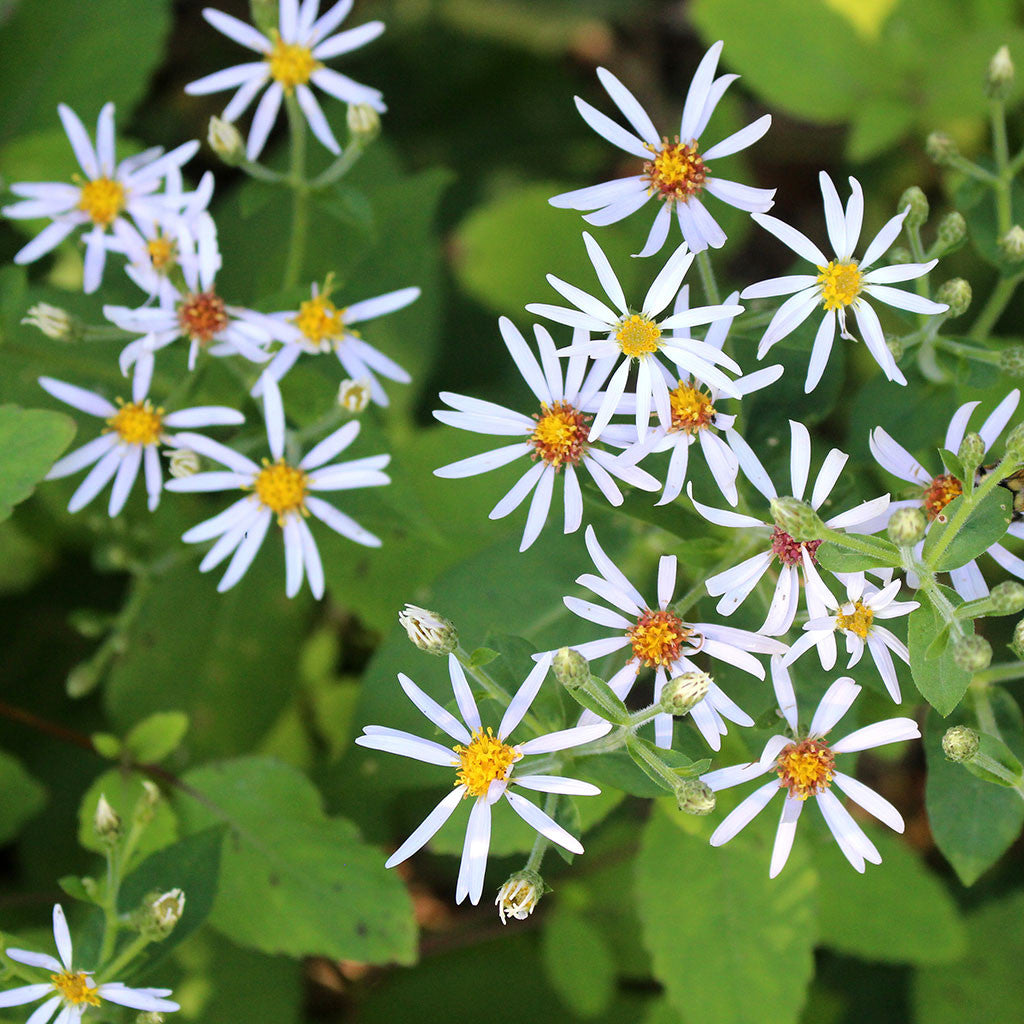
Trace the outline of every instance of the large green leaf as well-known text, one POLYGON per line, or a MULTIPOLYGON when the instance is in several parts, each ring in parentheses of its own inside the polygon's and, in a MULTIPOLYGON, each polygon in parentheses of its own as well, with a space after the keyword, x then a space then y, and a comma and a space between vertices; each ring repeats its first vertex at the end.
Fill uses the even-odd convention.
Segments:
POLYGON ((187 773, 183 781, 200 796, 181 795, 178 804, 184 826, 192 832, 226 822, 220 886, 211 917, 212 924, 235 941, 267 952, 296 956, 315 955, 377 963, 392 961, 409 964, 415 957, 415 928, 408 896, 397 873, 386 871, 382 852, 364 843, 350 821, 324 815, 318 790, 300 773, 272 759, 251 757, 212 763, 187 773))
MULTIPOLYGON (((947 624, 923 591, 918 591, 920 606, 910 614, 908 621, 908 643, 911 670, 917 689, 942 716, 948 716, 962 699, 971 679, 971 673, 959 667, 954 660, 952 646, 942 639, 947 624)), ((953 591, 947 588, 939 588, 955 608, 963 600, 953 591)), ((972 633, 973 627, 970 622, 963 622, 964 628, 972 633)))
POLYGON ((4 794, 0 802, 0 844, 7 843, 18 835, 22 825, 39 811, 45 803, 46 791, 26 770, 18 760, 5 752, 0 751, 0 793, 4 794))
MULTIPOLYGON (((946 571, 963 566, 986 551, 1003 537, 1010 522, 1012 496, 1006 489, 996 486, 971 512, 967 519, 950 541, 933 567, 936 571, 946 571)), ((942 511, 945 522, 936 521, 928 532, 923 549, 923 557, 931 564, 930 554, 953 525, 953 520, 964 501, 964 497, 958 497, 948 504, 942 511)))
POLYGON ((582 1017, 588 1018, 600 1015, 611 1001, 615 985, 615 962, 601 932, 583 916, 560 906, 545 919, 541 942, 541 954, 549 982, 566 1006, 582 1017))
POLYGON ((24 409, 14 405, 1 405, 0 410, 0 522, 9 516, 14 505, 26 499, 69 444, 75 432, 75 425, 71 418, 62 413, 44 410, 24 409))

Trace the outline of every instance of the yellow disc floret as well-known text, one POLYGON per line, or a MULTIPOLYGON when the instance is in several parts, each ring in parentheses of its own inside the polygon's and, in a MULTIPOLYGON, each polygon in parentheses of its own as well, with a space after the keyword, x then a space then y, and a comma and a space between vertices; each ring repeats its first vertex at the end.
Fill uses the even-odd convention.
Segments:
POLYGON ((344 332, 344 309, 339 309, 327 296, 326 291, 302 302, 299 308, 298 316, 291 321, 302 333, 304 337, 316 351, 328 351, 333 343, 342 339, 344 332))
POLYGON ((125 189, 120 182, 104 177, 86 182, 81 188, 78 208, 86 213, 94 224, 108 226, 115 220, 124 208, 125 200, 125 189))
POLYGON ((65 971, 59 974, 51 974, 51 980, 54 987, 67 1004, 74 1005, 83 1005, 98 1006, 102 1003, 98 993, 98 988, 91 983, 91 978, 83 972, 73 972, 65 971))
POLYGON ((153 408, 149 400, 125 403, 118 398, 119 409, 115 414, 107 419, 108 428, 118 434, 123 443, 136 445, 153 445, 159 443, 162 427, 163 408, 153 408))
POLYGON ((708 176, 706 166, 698 151, 696 141, 692 139, 689 144, 681 143, 677 137, 673 144, 663 137, 661 149, 656 149, 653 145, 645 143, 645 147, 651 151, 654 159, 644 162, 644 175, 649 181, 649 191, 662 199, 684 201, 703 190, 708 176))
POLYGON ((923 508, 929 520, 934 520, 952 500, 962 495, 963 491, 961 480, 950 474, 944 474, 935 478, 922 496, 923 508))
POLYGON ((557 401, 550 406, 542 402, 540 413, 534 415, 536 425, 529 438, 535 449, 535 458, 539 456, 543 461, 557 470, 564 464, 577 465, 582 457, 585 449, 588 430, 587 425, 591 418, 583 414, 569 402, 557 401))
POLYGON ((684 625, 680 618, 667 610, 655 611, 647 610, 638 619, 636 624, 627 631, 634 657, 645 667, 668 666, 681 656, 684 644, 696 650, 702 645, 702 640, 695 641, 696 633, 684 625))
POLYGON ((823 302, 823 307, 826 311, 844 309, 855 301, 862 288, 862 275, 856 262, 841 263, 836 261, 830 261, 826 267, 818 267, 817 283, 821 286, 821 295, 823 302))
POLYGON ((633 314, 620 322, 615 337, 623 353, 629 357, 638 358, 657 352, 660 344, 661 330, 655 322, 639 314, 633 314))
POLYGON ((263 505, 275 513, 279 524, 283 525, 288 514, 306 514, 305 499, 308 488, 308 477, 302 469, 289 465, 282 458, 273 463, 265 459, 263 463, 264 468, 258 473, 252 485, 256 496, 263 505))
POLYGON ((691 384, 680 381, 678 386, 669 393, 670 402, 672 430, 692 433, 713 424, 716 413, 710 396, 691 384))
POLYGON ((775 769, 780 779, 780 785, 788 789, 790 795, 802 800, 828 789, 835 772, 834 755, 828 744, 819 739, 806 739, 798 743, 792 743, 783 748, 776 761, 775 769))
POLYGON ((152 268, 159 273, 165 274, 175 267, 177 261, 176 242, 161 234, 147 241, 147 252, 149 256, 152 268))
POLYGON ((857 600, 849 613, 839 612, 836 620, 837 628, 852 632, 862 639, 866 639, 871 629, 874 613, 872 609, 864 605, 862 601, 857 600))
POLYGON ((307 84, 313 73, 323 65, 314 58, 310 48, 299 44, 285 42, 275 33, 274 48, 266 58, 269 65, 271 77, 282 86, 286 93, 291 93, 296 86, 307 84))
POLYGON ((513 764, 521 758, 521 753, 513 747, 504 743, 493 735, 489 727, 485 732, 481 729, 473 733, 469 746, 459 745, 453 748, 458 758, 459 765, 455 785, 464 785, 468 795, 475 797, 485 797, 492 782, 508 780, 513 764))

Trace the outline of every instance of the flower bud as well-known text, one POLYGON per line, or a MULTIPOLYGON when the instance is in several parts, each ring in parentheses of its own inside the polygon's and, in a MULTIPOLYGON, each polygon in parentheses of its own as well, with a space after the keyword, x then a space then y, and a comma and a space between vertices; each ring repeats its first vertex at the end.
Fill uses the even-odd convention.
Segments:
POLYGON ((177 448, 163 452, 169 461, 169 471, 172 477, 180 479, 192 476, 200 470, 200 457, 194 450, 186 448, 177 448))
POLYGON ((371 106, 367 104, 350 104, 347 109, 346 120, 349 131, 353 139, 365 145, 371 141, 380 133, 380 117, 378 112, 371 106))
POLYGON ((984 637, 977 635, 967 635, 954 642, 953 647, 953 658, 956 665, 965 671, 975 673, 983 670, 989 666, 992 656, 992 647, 984 637))
POLYGON ((660 700, 661 709, 670 715, 683 716, 690 712, 707 694, 713 679, 709 674, 698 670, 692 670, 672 679, 663 688, 660 700))
POLYGON ((908 264, 913 262, 913 256, 911 252, 908 248, 901 246, 896 246, 889 250, 888 257, 889 264, 908 264))
POLYGON ((959 246, 966 239, 967 229, 966 220, 960 212, 954 211, 946 215, 939 223, 937 231, 937 239, 944 252, 948 252, 959 246))
POLYGON ((217 116, 212 116, 209 122, 207 140, 210 147, 217 156, 226 164, 230 166, 237 166, 245 159, 245 144, 240 132, 233 123, 217 116))
POLYGON ((38 303, 29 308, 20 322, 24 325, 35 327, 48 337, 56 341, 71 342, 80 340, 83 335, 83 327, 82 322, 65 310, 47 303, 38 303))
POLYGON ((157 1011, 147 1011, 138 1014, 135 1019, 135 1024, 164 1024, 165 1020, 165 1015, 157 1011))
POLYGON ((922 509, 915 507, 903 507, 895 510, 890 517, 887 528, 888 537, 895 544, 906 547, 912 546, 920 541, 924 536, 927 525, 927 519, 922 509))
POLYGON ((970 306, 973 295, 970 284, 964 278, 954 278, 944 283, 937 291, 936 300, 945 303, 949 306, 949 317, 961 316, 970 306))
POLYGON ((157 939, 164 938, 171 933, 183 914, 185 903, 185 896, 181 888, 175 888, 163 893, 155 892, 148 895, 140 909, 138 923, 140 931, 157 939))
POLYGON ((122 833, 122 822, 120 817, 106 799, 104 794, 101 794, 95 812, 93 822, 95 832, 102 841, 111 845, 117 842, 122 833))
POLYGON ((716 803, 715 793, 706 783, 699 779, 682 779, 676 788, 675 793, 679 810, 692 815, 701 816, 707 815, 714 810, 716 803))
POLYGON ((1012 90, 1015 74, 1015 69, 1007 45, 1002 45, 992 58, 989 64, 986 78, 985 89, 987 95, 994 99, 1005 99, 1012 90))
POLYGON ((1016 624, 1011 641, 1009 645, 1010 649, 1019 659, 1024 660, 1024 619, 1016 624))
POLYGON ((162 797, 159 787, 149 779, 145 779, 142 783, 143 792, 136 804, 134 811, 135 820, 139 823, 145 825, 152 821, 155 813, 155 809, 162 797))
POLYGON ((433 612, 407 603, 404 610, 399 613, 399 622, 405 629, 411 642, 425 652, 440 656, 446 656, 455 651, 458 646, 458 635, 453 622, 433 612))
POLYGON ((369 381, 364 377, 357 380, 346 379, 341 382, 337 400, 339 405, 347 411, 354 414, 360 413, 366 409, 371 398, 369 381))
POLYGON ((1007 436, 1005 444, 1005 453, 1018 461, 1024 461, 1024 422, 1013 428, 1007 436))
POLYGON ((1011 377, 1024 377, 1024 346, 1018 345, 1011 345, 1001 350, 999 354, 999 367, 1002 372, 1011 377))
POLYGON ((1018 263, 1024 260, 1024 229, 1019 225, 1015 225, 998 240, 998 246, 1001 253, 1006 260, 1013 263, 1018 263))
POLYGON ((1024 584, 1015 580, 1007 580, 993 587, 990 593, 989 600, 993 613, 1001 615, 1010 615, 1024 611, 1024 584))
POLYGON ((985 454, 986 446, 984 439, 977 432, 966 432, 957 453, 958 457, 962 463, 968 475, 972 475, 981 464, 985 454))
POLYGON ((901 212, 909 206, 909 210, 903 224, 908 227, 920 227, 927 221, 930 210, 927 198, 922 190, 917 186, 911 186, 902 193, 897 204, 897 211, 901 212))
POLYGON ((807 503, 790 496, 776 497, 770 501, 771 514, 777 526, 799 543, 823 539, 825 527, 815 510, 807 503))
POLYGON ((279 33, 279 0, 250 0, 249 4, 252 22, 264 35, 271 36, 279 33))
POLYGON ((942 132, 933 132, 927 138, 925 145, 925 152, 932 161, 940 166, 950 166, 959 155, 958 147, 952 137, 942 132))
POLYGON ((574 689, 586 685, 590 679, 590 673, 589 664, 586 658, 574 649, 564 647, 557 651, 552 660, 552 670, 557 682, 569 689, 574 689))
POLYGON ((959 763, 969 761, 977 754, 980 744, 979 735, 974 729, 961 725, 948 729, 942 739, 942 748, 945 755, 948 760, 959 763))
POLYGON ((504 926, 508 917, 523 920, 530 916, 544 894, 548 889, 540 875, 534 871, 525 869, 512 874, 501 887, 495 900, 495 904, 498 908, 501 921, 504 926))
POLYGON ((887 336, 885 339, 886 345, 894 360, 898 361, 903 357, 905 349, 901 338, 894 336, 887 336))

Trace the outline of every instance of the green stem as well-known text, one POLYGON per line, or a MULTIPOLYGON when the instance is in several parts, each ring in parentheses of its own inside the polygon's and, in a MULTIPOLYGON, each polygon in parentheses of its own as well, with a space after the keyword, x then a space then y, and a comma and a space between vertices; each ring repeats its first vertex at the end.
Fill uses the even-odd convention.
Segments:
POLYGON ((860 535, 846 533, 822 524, 822 537, 817 539, 829 540, 844 548, 862 553, 875 558, 883 557, 883 553, 866 539, 862 539, 860 535))
POLYGON ((975 674, 972 681, 972 685, 976 684, 980 687, 1002 682, 1013 681, 1024 678, 1024 664, 1018 661, 1010 662, 991 665, 986 669, 975 674))
MULTIPOLYGON (((470 654, 460 644, 454 653, 459 662, 473 677, 488 696, 506 707, 511 703, 512 695, 482 667, 472 665, 470 654)), ((539 735, 550 731, 550 727, 541 721, 531 710, 524 715, 523 720, 539 735)))
POLYGON ((993 186, 996 204, 998 238, 1006 234, 1012 226, 1012 200, 1011 196, 1012 178, 1009 169, 1009 154, 1006 127, 1005 107, 1002 99, 993 99, 990 107, 994 155, 997 169, 998 183, 993 186))
POLYGON ((1000 353, 994 350, 966 344, 940 336, 934 339, 935 346, 945 351, 982 363, 996 364, 1000 363, 1000 353))
POLYGON ((721 304, 720 294, 707 248, 696 255, 696 260, 701 279, 703 291, 708 304, 714 305, 721 304))
POLYGON ((309 219, 309 185, 305 178, 306 142, 306 123, 294 93, 289 93, 285 98, 291 141, 291 158, 289 184, 293 191, 293 199, 291 232, 282 285, 285 288, 293 287, 300 279, 307 242, 309 219))
POLYGON ((997 175, 961 156, 949 157, 948 166, 978 180, 986 183, 991 187, 995 187, 1000 181, 997 175))
POLYGON ((1024 278, 1024 270, 1013 276, 1001 276, 989 296, 982 310, 972 326, 969 337, 974 340, 983 340, 987 338, 1012 298, 1018 286, 1024 278))
POLYGON ((281 185, 287 185, 289 181, 289 176, 266 167, 259 163, 244 159, 238 165, 240 169, 253 178, 270 184, 281 185))
POLYGON ((341 155, 326 169, 309 183, 311 189, 322 189, 336 182, 346 175, 356 163, 365 151, 365 144, 352 139, 341 155))
POLYGON ((96 980, 101 984, 106 980, 116 979, 122 974, 124 970, 153 940, 145 934, 140 934, 127 944, 121 952, 115 959, 102 969, 96 980))
MULTIPOLYGON (((534 871, 538 873, 546 850, 550 842, 542 833, 538 832, 524 869, 534 871)), ((548 816, 554 819, 559 797, 558 793, 549 793, 546 798, 543 809, 548 816)))
POLYGON ((974 708, 980 730, 1000 740, 1001 736, 989 695, 989 683, 980 681, 977 676, 971 681, 970 690, 973 698, 974 708))

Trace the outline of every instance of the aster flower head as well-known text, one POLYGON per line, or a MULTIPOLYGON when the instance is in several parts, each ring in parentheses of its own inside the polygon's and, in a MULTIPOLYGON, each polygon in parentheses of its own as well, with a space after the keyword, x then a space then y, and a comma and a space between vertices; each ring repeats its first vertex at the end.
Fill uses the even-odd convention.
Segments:
POLYGON ((745 288, 740 297, 744 299, 791 295, 777 310, 760 341, 757 358, 762 358, 773 345, 782 340, 820 308, 825 311, 814 340, 804 390, 811 393, 821 380, 834 342, 837 325, 842 338, 854 340, 846 314, 851 310, 863 340, 888 379, 904 386, 906 381, 886 343, 881 324, 869 299, 918 314, 944 313, 949 306, 889 285, 922 277, 936 265, 937 260, 869 269, 888 251, 900 232, 910 206, 889 220, 869 244, 860 260, 854 257, 861 233, 864 208, 863 191, 858 181, 850 176, 851 195, 844 209, 831 178, 822 170, 820 177, 828 236, 835 255, 830 260, 818 246, 799 231, 769 214, 753 214, 754 220, 800 256, 814 264, 817 273, 791 275, 763 281, 745 288))
POLYGON ((181 196, 159 193, 166 174, 188 161, 198 149, 198 140, 189 141, 164 155, 158 147, 117 162, 115 150, 114 104, 104 104, 97 122, 95 147, 77 114, 64 104, 58 104, 58 112, 85 179, 82 183, 14 183, 9 189, 22 200, 0 210, 11 219, 48 217, 53 221, 15 255, 15 263, 30 264, 52 250, 78 227, 86 227, 83 290, 89 294, 100 286, 110 242, 108 229, 116 233, 132 221, 139 225, 157 222, 181 207, 181 196))
MULTIPOLYGON (((567 359, 564 377, 551 336, 542 326, 533 327, 541 359, 539 363, 522 335, 508 318, 500 318, 499 327, 509 353, 540 406, 531 416, 492 403, 448 392, 439 395, 453 410, 435 410, 434 416, 445 424, 478 433, 519 438, 514 443, 440 467, 434 475, 450 479, 479 474, 527 457, 533 463, 490 513, 490 519, 502 518, 513 511, 533 493, 520 549, 525 550, 535 541, 548 517, 556 478, 563 480, 564 533, 576 532, 582 521, 583 501, 578 472, 584 469, 611 505, 621 505, 624 498, 615 478, 642 489, 657 490, 658 482, 643 470, 623 463, 617 456, 594 445, 588 437, 591 403, 608 371, 607 365, 594 364, 585 376, 587 356, 578 352, 567 359)), ((621 435, 622 442, 629 428, 610 426, 603 435, 606 441, 621 435)))
POLYGON ((274 379, 264 372, 263 400, 270 457, 259 464, 226 446, 195 433, 178 434, 177 443, 223 465, 226 469, 200 473, 167 482, 167 489, 178 492, 202 492, 237 490, 248 492, 222 512, 187 531, 182 538, 187 544, 217 539, 198 566, 201 572, 210 571, 232 555, 231 560, 216 589, 222 593, 236 584, 250 566, 273 520, 280 527, 284 541, 287 595, 292 598, 300 590, 304 575, 315 598, 322 598, 325 585, 323 567, 316 543, 305 519, 311 515, 341 535, 363 546, 378 547, 382 541, 340 510, 317 496, 317 492, 386 485, 391 479, 383 472, 391 458, 385 454, 338 463, 331 461, 352 443, 360 431, 360 422, 352 421, 327 436, 295 464, 285 458, 285 417, 279 389, 274 379))
POLYGON ((892 804, 870 788, 836 768, 835 755, 855 752, 920 737, 918 726, 911 718, 894 718, 863 727, 832 743, 826 737, 850 709, 861 689, 849 676, 837 679, 821 698, 806 734, 799 730, 797 706, 791 679, 780 658, 772 658, 772 678, 778 705, 791 731, 791 736, 775 735, 768 740, 758 761, 715 770, 701 778, 715 792, 770 774, 776 776, 749 795, 723 820, 709 839, 712 846, 721 846, 735 836, 783 789, 786 793, 768 874, 774 879, 785 865, 793 844, 796 826, 806 800, 812 796, 843 854, 857 871, 863 873, 867 862, 878 864, 882 859, 874 845, 832 791, 833 784, 855 803, 897 832, 904 832, 903 818, 892 804))
POLYGON ((723 45, 719 40, 707 51, 697 68, 686 97, 678 134, 673 141, 660 134, 636 97, 612 74, 602 67, 596 70, 602 86, 633 130, 627 130, 580 98, 574 98, 578 111, 592 129, 621 150, 644 161, 641 173, 555 196, 549 202, 556 207, 590 211, 583 219, 594 225, 611 224, 631 215, 653 198, 660 204, 640 257, 653 255, 661 250, 670 232, 673 211, 688 247, 694 253, 723 246, 727 236, 701 201, 705 192, 740 210, 764 212, 772 207, 775 190, 755 188, 714 176, 708 162, 740 152, 759 140, 771 125, 771 115, 765 115, 718 143, 705 148, 699 141, 718 103, 737 75, 715 76, 723 45))
MULTIPOLYGON (((916 496, 891 502, 872 525, 876 528, 883 528, 892 512, 901 507, 920 507, 926 514, 929 529, 948 504, 963 493, 963 482, 954 475, 944 471, 936 475, 931 473, 881 427, 877 427, 869 434, 869 448, 876 462, 888 472, 912 485, 916 496)), ((1019 389, 1012 389, 984 421, 978 431, 988 452, 1004 430, 1017 408, 1020 397, 1019 389)), ((965 601, 986 597, 990 590, 975 559, 950 571, 952 585, 965 601)), ((945 435, 943 448, 954 453, 958 452, 968 424, 980 401, 970 401, 960 406, 952 416, 945 435)), ((998 542, 988 548, 987 553, 1006 571, 1024 580, 1024 561, 998 542)), ((1007 532, 1016 538, 1024 538, 1024 522, 1010 522, 1007 532)), ((907 583, 914 588, 919 584, 916 574, 907 573, 907 583)), ((915 549, 920 553, 923 542, 915 549)))
POLYGON ((739 374, 740 368, 731 358, 709 344, 665 332, 733 317, 744 311, 739 305, 716 305, 699 307, 656 320, 676 297, 694 257, 683 244, 678 247, 649 288, 639 312, 627 306, 624 292, 603 250, 587 232, 582 234, 593 267, 613 310, 601 300, 549 274, 546 280, 574 306, 570 308, 544 304, 528 304, 527 311, 562 324, 604 337, 575 340, 572 346, 559 350, 558 355, 584 354, 596 360, 607 373, 621 356, 590 430, 590 440, 597 440, 618 408, 634 362, 638 365, 635 389, 635 418, 638 439, 643 438, 649 425, 652 402, 661 425, 667 429, 672 424, 669 391, 660 357, 666 358, 678 373, 689 373, 733 396, 739 394, 730 379, 715 364, 720 364, 739 374))
MULTIPOLYGON (((782 635, 788 631, 795 618, 802 576, 808 613, 811 618, 821 618, 833 597, 817 571, 816 553, 821 541, 798 542, 772 521, 743 513, 709 507, 693 498, 692 489, 688 484, 688 493, 698 513, 711 523, 757 533, 744 536, 764 536, 764 549, 706 581, 707 593, 720 598, 717 607, 719 614, 730 615, 741 605, 772 566, 778 561, 778 579, 765 621, 758 632, 768 635, 782 635)), ((804 500, 810 472, 811 444, 809 432, 803 424, 790 420, 791 439, 790 462, 790 494, 800 500, 804 500)), ((727 431, 727 438, 745 476, 768 502, 780 496, 769 475, 746 441, 734 431, 727 431)), ((825 458, 813 485, 809 503, 815 511, 823 506, 836 484, 849 457, 837 449, 832 449, 825 458)), ((887 494, 825 520, 827 526, 837 529, 862 529, 888 506, 889 498, 887 494)), ((834 637, 821 638, 818 648, 824 664, 830 658, 835 661, 834 637)))
POLYGON ((482 895, 490 837, 492 807, 502 796, 526 823, 550 840, 577 855, 584 851, 579 841, 532 802, 513 790, 513 786, 537 792, 573 795, 598 795, 598 788, 580 780, 531 773, 527 765, 516 768, 525 756, 550 753, 579 746, 610 732, 611 724, 604 722, 552 732, 520 743, 509 743, 510 734, 520 725, 545 679, 551 662, 551 654, 541 656, 510 702, 495 733, 491 727, 485 729, 466 677, 454 653, 449 656, 449 672, 460 718, 445 709, 402 673, 398 677, 403 690, 419 710, 458 745, 451 747, 403 731, 379 726, 367 726, 355 742, 363 747, 392 753, 455 770, 454 787, 385 863, 388 868, 398 865, 427 844, 465 798, 472 801, 457 883, 456 902, 461 903, 467 896, 475 906, 482 895))
MULTIPOLYGON (((765 679, 765 669, 752 653, 781 654, 788 648, 778 641, 743 630, 710 623, 686 622, 670 608, 676 587, 677 557, 663 555, 659 564, 656 605, 650 605, 599 545, 592 526, 586 527, 586 544, 599 575, 583 574, 575 581, 593 592, 613 608, 570 596, 563 597, 563 604, 577 616, 613 631, 611 636, 572 646, 579 654, 591 661, 628 647, 631 657, 607 682, 621 699, 630 692, 642 667, 655 668, 654 702, 659 701, 666 681, 699 668, 690 658, 699 653, 736 667, 760 679, 765 679)), ((691 718, 712 749, 718 750, 727 731, 725 720, 749 727, 754 721, 719 688, 713 681, 705 697, 690 710, 691 718)), ((672 744, 673 717, 665 712, 654 717, 656 743, 666 749, 672 744)), ((593 721, 596 716, 585 711, 580 722, 593 721)))
POLYGON ((268 36, 243 21, 216 9, 205 8, 202 14, 210 25, 237 43, 257 53, 261 58, 216 72, 186 85, 185 92, 195 96, 237 89, 221 116, 230 123, 242 115, 262 89, 266 88, 254 114, 245 152, 249 160, 257 160, 275 123, 284 97, 294 95, 314 135, 331 153, 340 154, 341 149, 310 85, 348 104, 365 104, 382 113, 386 110, 381 93, 325 66, 323 62, 350 52, 377 38, 386 27, 378 20, 332 35, 351 10, 354 0, 340 0, 321 16, 319 12, 320 0, 280 0, 279 27, 268 36))
POLYGON ((119 982, 108 982, 97 985, 92 978, 93 972, 74 965, 72 940, 62 907, 54 905, 53 916, 54 939, 60 960, 48 954, 13 948, 5 949, 5 955, 16 962, 49 972, 49 980, 0 992, 0 1008, 21 1005, 46 999, 30 1016, 31 1024, 47 1024, 59 1010, 58 1024, 79 1024, 90 1007, 102 1007, 105 1002, 145 1012, 160 1013, 178 1011, 180 1005, 166 997, 171 995, 171 989, 155 988, 130 988, 119 982))
POLYGON ((57 461, 46 476, 47 480, 64 478, 88 466, 93 467, 71 497, 67 510, 73 513, 83 509, 113 479, 108 511, 112 518, 122 510, 141 468, 144 472, 149 511, 156 510, 164 484, 159 454, 161 444, 177 449, 178 437, 167 429, 241 424, 245 418, 237 410, 220 406, 193 407, 170 412, 153 405, 136 378, 131 401, 117 400, 116 405, 97 393, 48 377, 41 377, 38 382, 52 396, 83 412, 103 419, 106 423, 101 435, 57 461))
MULTIPOLYGON (((356 302, 346 307, 338 307, 330 298, 334 288, 333 275, 329 274, 323 287, 313 284, 310 299, 303 301, 298 310, 256 315, 256 322, 282 345, 265 369, 279 382, 303 354, 335 353, 348 378, 366 383, 372 401, 381 406, 388 406, 388 398, 376 375, 401 383, 409 383, 411 377, 401 366, 362 339, 360 332, 353 326, 404 309, 421 295, 419 287, 408 287, 356 302)), ((262 385, 258 382, 252 393, 258 397, 262 385)))

